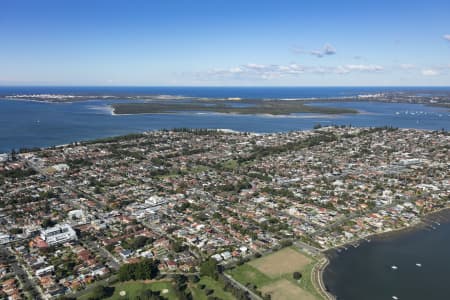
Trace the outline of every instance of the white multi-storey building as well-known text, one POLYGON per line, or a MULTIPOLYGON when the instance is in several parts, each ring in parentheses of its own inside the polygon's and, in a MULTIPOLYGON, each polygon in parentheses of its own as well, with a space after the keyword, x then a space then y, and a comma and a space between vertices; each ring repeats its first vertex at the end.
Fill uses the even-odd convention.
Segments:
POLYGON ((77 239, 77 237, 76 233, 70 225, 66 224, 61 224, 41 231, 41 238, 47 242, 47 244, 51 246, 54 245, 77 239))
POLYGON ((6 244, 10 242, 11 240, 11 239, 10 235, 6 234, 4 234, 0 232, 0 245, 6 244))

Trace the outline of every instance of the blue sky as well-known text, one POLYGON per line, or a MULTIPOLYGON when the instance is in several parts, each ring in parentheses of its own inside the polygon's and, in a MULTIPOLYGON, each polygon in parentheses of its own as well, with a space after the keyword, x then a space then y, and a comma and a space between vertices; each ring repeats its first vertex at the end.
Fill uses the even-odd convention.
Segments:
POLYGON ((260 86, 287 86, 428 85, 450 85, 450 0, 431 0, 426 1, 382 0, 373 1, 351 0, 344 1, 260 0, 116 0, 1 0, 0 5, 0 85, 131 85, 260 86))

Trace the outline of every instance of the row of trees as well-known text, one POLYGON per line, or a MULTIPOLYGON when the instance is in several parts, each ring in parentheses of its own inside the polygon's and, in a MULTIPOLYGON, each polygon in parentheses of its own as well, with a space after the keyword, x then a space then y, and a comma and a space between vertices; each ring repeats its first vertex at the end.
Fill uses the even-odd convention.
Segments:
POLYGON ((137 263, 125 264, 121 266, 118 272, 119 280, 121 281, 140 280, 152 279, 159 275, 159 271, 158 267, 159 261, 151 259, 144 259, 137 263))
POLYGON ((196 135, 223 135, 227 133, 216 129, 195 128, 175 128, 170 130, 166 129, 162 129, 162 131, 166 131, 167 132, 171 131, 173 132, 190 133, 196 135))
MULTIPOLYGON (((217 260, 210 258, 203 262, 200 266, 200 276, 208 276, 212 278, 220 283, 224 286, 224 290, 231 293, 236 299, 241 300, 246 300, 250 299, 249 294, 241 289, 242 288, 237 287, 230 282, 228 278, 223 275, 223 267, 217 264, 217 260)), ((205 290, 205 294, 211 294, 210 291, 205 290)))
POLYGON ((31 176, 31 175, 35 175, 36 173, 34 170, 30 169, 15 169, 11 170, 3 171, 0 175, 0 177, 7 177, 11 178, 20 179, 31 176))
POLYGON ((121 246, 126 249, 129 249, 135 251, 149 244, 153 243, 154 240, 155 239, 140 235, 136 237, 124 240, 122 242, 121 246))
POLYGON ((102 143, 113 143, 137 139, 145 137, 145 134, 139 133, 137 134, 131 134, 120 136, 103 138, 99 139, 95 139, 90 141, 86 141, 78 143, 78 145, 86 145, 102 143))

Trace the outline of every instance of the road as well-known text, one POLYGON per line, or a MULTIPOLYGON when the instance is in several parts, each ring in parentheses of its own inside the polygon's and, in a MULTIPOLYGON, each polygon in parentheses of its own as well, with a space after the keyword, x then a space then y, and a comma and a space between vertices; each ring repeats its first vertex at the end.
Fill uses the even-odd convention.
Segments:
POLYGON ((252 300, 262 300, 262 298, 251 290, 234 279, 233 278, 233 277, 225 273, 223 275, 235 286, 247 292, 250 296, 252 300))
MULTIPOLYGON (((82 196, 87 199, 92 201, 96 204, 97 208, 105 208, 106 206, 105 204, 97 199, 93 196, 79 189, 68 184, 62 179, 53 177, 52 179, 68 190, 72 192, 82 196)), ((46 178, 50 176, 33 163, 31 161, 24 159, 26 165, 30 168, 46 178)))
POLYGON ((316 255, 320 254, 322 250, 319 249, 311 245, 305 243, 301 241, 295 241, 294 244, 298 247, 305 251, 310 253, 314 255, 316 255))
MULTIPOLYGON (((103 257, 108 260, 110 267, 116 270, 118 270, 120 266, 120 261, 114 257, 114 256, 101 246, 94 242, 86 241, 81 241, 87 248, 93 252, 97 253, 103 257)), ((67 190, 83 196, 85 198, 94 202, 98 208, 105 208, 106 206, 104 203, 95 198, 95 197, 68 184, 62 179, 56 178, 51 178, 54 180, 67 190)), ((26 165, 30 168, 42 175, 48 178, 48 174, 41 169, 30 161, 29 160, 25 160, 26 165)), ((83 207, 87 210, 89 208, 83 207)))
POLYGON ((18 263, 17 258, 13 252, 8 248, 5 247, 0 249, 1 253, 7 256, 12 256, 16 259, 8 261, 14 273, 20 281, 24 289, 29 291, 31 290, 33 295, 35 299, 40 300, 48 299, 43 293, 41 289, 34 283, 31 274, 23 267, 18 263))
MULTIPOLYGON (((360 216, 367 215, 378 212, 381 210, 387 209, 406 202, 412 202, 417 200, 417 196, 412 196, 414 197, 404 197, 401 199, 396 200, 389 204, 388 204, 373 208, 372 210, 357 212, 348 215, 343 217, 328 225, 317 230, 314 234, 310 235, 311 239, 318 235, 325 233, 328 230, 340 225, 341 224, 354 219, 360 216)), ((427 197, 429 195, 424 193, 423 197, 427 197)))
POLYGON ((120 268, 120 261, 115 257, 108 251, 103 247, 98 245, 96 242, 92 241, 80 240, 81 243, 92 252, 96 253, 108 261, 108 264, 112 269, 117 270, 120 268))
POLYGON ((316 264, 313 269, 311 273, 311 280, 316 289, 325 299, 330 300, 336 300, 336 297, 331 294, 327 291, 323 282, 322 274, 323 271, 327 266, 329 262, 327 258, 325 257, 317 263, 316 264), (320 286, 315 286, 318 285, 320 286))

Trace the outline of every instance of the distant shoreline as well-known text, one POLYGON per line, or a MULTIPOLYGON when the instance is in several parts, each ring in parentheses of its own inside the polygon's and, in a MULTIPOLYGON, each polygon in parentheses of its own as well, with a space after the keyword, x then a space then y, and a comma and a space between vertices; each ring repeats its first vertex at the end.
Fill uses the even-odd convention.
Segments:
MULTIPOLYGON (((120 117, 121 116, 149 115, 170 115, 179 114, 202 115, 210 115, 233 116, 240 116, 244 117, 249 116, 253 116, 271 118, 288 118, 311 119, 320 117, 327 118, 337 118, 339 114, 308 113, 304 112, 285 114, 249 113, 250 114, 236 113, 229 113, 209 111, 203 112, 205 111, 196 112, 198 111, 188 111, 166 112, 153 112, 133 113, 129 113, 117 114, 112 107, 111 110, 111 115, 120 117), (297 115, 299 114, 310 114, 308 115, 297 115)), ((366 112, 362 111, 358 111, 357 114, 371 114, 366 112)))
POLYGON ((446 214, 446 217, 448 217, 450 223, 450 205, 431 212, 425 213, 424 215, 420 216, 420 220, 416 223, 412 224, 409 226, 396 228, 391 230, 377 233, 374 233, 346 242, 342 244, 325 249, 321 252, 326 253, 335 251, 338 249, 344 247, 351 247, 355 244, 365 241, 368 239, 376 239, 380 240, 394 237, 408 232, 412 232, 420 229, 422 226, 427 225, 423 220, 429 219, 432 223, 436 217, 441 214, 446 214))
POLYGON ((358 113, 358 111, 353 109, 330 107, 314 106, 308 105, 302 100, 239 100, 239 106, 236 106, 236 101, 196 100, 190 100, 189 102, 171 101, 166 101, 134 103, 115 103, 111 105, 116 115, 129 114, 143 114, 166 113, 195 112, 224 113, 228 113, 240 115, 289 115, 295 113, 310 113, 333 114, 358 113))
POLYGON ((182 108, 189 102, 197 105, 197 109, 201 111, 207 110, 219 113, 233 113, 246 115, 250 114, 287 115, 294 113, 317 113, 330 114, 361 113, 351 108, 319 107, 308 105, 317 103, 362 102, 396 103, 419 104, 435 107, 440 107, 450 111, 450 104, 449 97, 440 96, 438 101, 432 96, 418 96, 414 93, 387 92, 379 94, 363 94, 350 96, 298 97, 245 98, 237 97, 197 97, 177 95, 154 94, 130 95, 121 94, 101 95, 53 94, 34 94, 0 95, 0 100, 31 102, 53 104, 65 103, 69 104, 90 101, 127 101, 123 103, 115 103, 110 105, 114 111, 117 108, 113 115, 155 114, 160 113, 176 113, 187 109, 182 108), (234 107, 229 103, 251 103, 257 107, 252 108, 247 107, 234 107), (281 109, 269 104, 280 103, 281 109), (167 105, 164 109, 160 107, 154 108, 159 104, 167 105), (212 106, 218 106, 215 110, 212 106), (138 106, 142 108, 136 110, 138 106), (173 106, 168 108, 169 104, 173 106))

